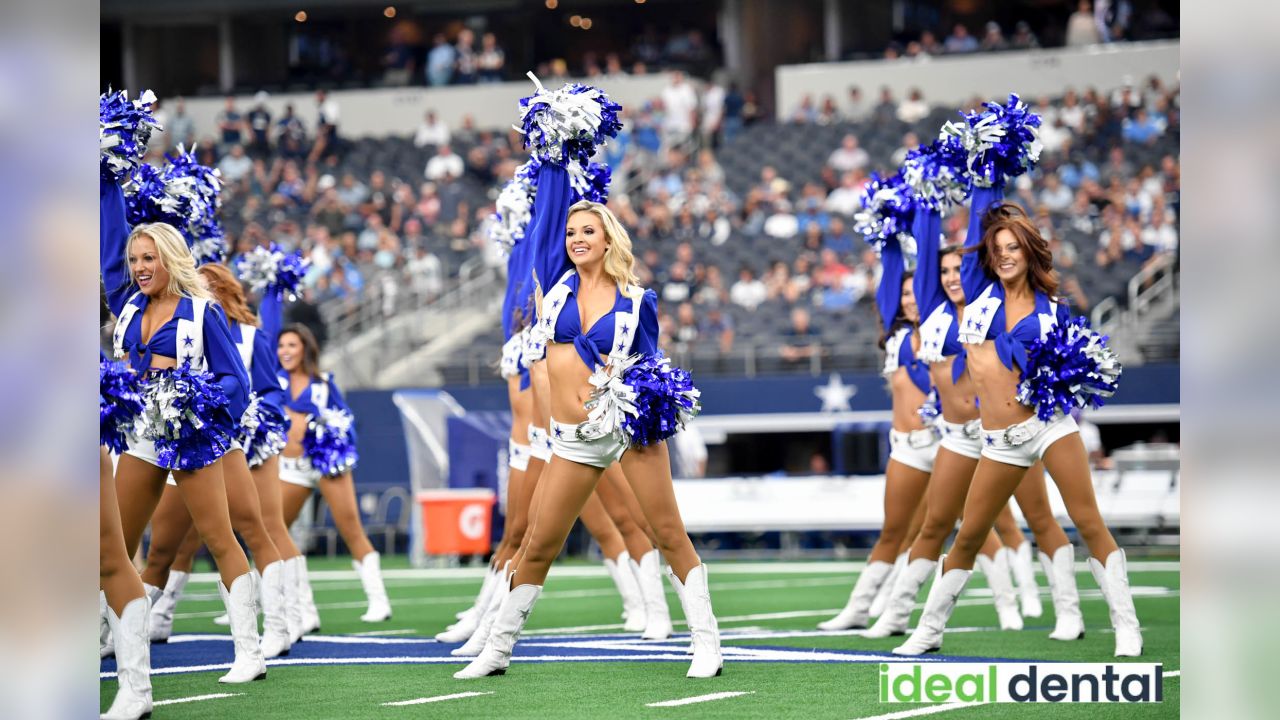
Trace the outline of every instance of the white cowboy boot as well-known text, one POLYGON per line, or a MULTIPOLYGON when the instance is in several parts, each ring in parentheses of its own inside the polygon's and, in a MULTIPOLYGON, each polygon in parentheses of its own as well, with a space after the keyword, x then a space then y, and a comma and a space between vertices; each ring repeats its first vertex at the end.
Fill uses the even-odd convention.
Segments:
POLYGON ((261 586, 263 617, 263 628, 261 648, 264 658, 272 658, 287 655, 291 647, 291 640, 286 618, 286 607, 284 585, 284 561, 278 561, 263 568, 261 586))
POLYGON ((868 613, 870 617, 879 617, 884 611, 889 599, 891 591, 896 580, 909 561, 909 550, 898 555, 889 576, 881 585, 873 600, 868 613))
POLYGON ((511 577, 509 573, 510 561, 508 561, 501 572, 500 578, 496 583, 487 605, 475 630, 463 645, 450 651, 451 655, 459 657, 474 657, 479 655, 484 648, 498 613, 509 592, 511 577))
POLYGON ((932 584, 919 623, 906 642, 892 650, 895 655, 914 656, 941 649, 945 627, 956 605, 957 598, 968 581, 973 571, 957 568, 945 573, 932 584))
POLYGON ((977 563, 986 577, 988 585, 991 591, 1001 630, 1021 630, 1023 626, 1016 593, 1013 587, 1006 555, 998 551, 994 559, 981 554, 977 555, 977 563))
POLYGON ((488 640, 479 656, 463 669, 455 673, 453 677, 457 679, 472 679, 496 675, 504 675, 510 663, 510 658, 516 641, 542 590, 542 586, 525 584, 512 589, 500 592, 503 600, 494 618, 488 640))
POLYGON ((191 574, 184 572, 171 570, 163 592, 153 603, 150 621, 150 640, 154 643, 167 643, 172 632, 176 604, 182 595, 191 574))
POLYGON ((639 632, 645 630, 647 617, 644 599, 637 579, 632 569, 631 557, 628 551, 623 550, 615 560, 605 558, 604 563, 622 599, 623 608, 624 632, 639 632))
POLYGON ((669 568, 668 576, 678 592, 690 631, 693 659, 685 677, 692 678, 709 678, 721 675, 723 666, 718 625, 712 607, 705 564, 700 564, 690 570, 683 584, 669 568))
POLYGON ((112 634, 110 623, 108 617, 108 604, 106 599, 105 592, 100 590, 100 660, 114 655, 114 650, 112 634))
POLYGON ((660 566, 660 553, 656 548, 643 555, 639 564, 633 559, 629 561, 635 575, 645 607, 646 624, 641 637, 647 640, 663 640, 672 636, 674 630, 671 622, 660 566))
POLYGON ((883 638, 905 634, 920 589, 933 573, 938 561, 925 558, 917 558, 909 563, 899 574, 891 590, 886 608, 870 629, 863 634, 865 638, 883 638))
POLYGON ((1141 657, 1143 641, 1128 579, 1126 557, 1123 549, 1117 549, 1107 557, 1105 567, 1091 556, 1089 561, 1092 574, 1099 585, 1109 606, 1112 625, 1115 630, 1115 657, 1141 657))
MULTIPOLYGON (((225 627, 230 625, 229 614, 224 613, 212 619, 214 624, 225 627)), ((257 568, 251 568, 250 572, 254 575, 256 584, 260 589, 262 577, 257 568)))
POLYGON ((1075 567, 1075 550, 1073 545, 1069 543, 1060 547, 1052 557, 1043 552, 1038 553, 1040 562, 1049 582, 1055 618, 1055 627, 1049 636, 1052 640, 1071 641, 1083 638, 1085 634, 1085 627, 1080 609, 1075 567))
POLYGON ((881 561, 873 561, 868 563, 857 579, 845 607, 835 618, 818 623, 818 628, 824 630, 843 630, 867 627, 870 607, 881 586, 885 584, 893 568, 893 564, 881 561))
POLYGON ((108 621, 115 639, 119 688, 108 711, 99 717, 103 720, 135 720, 150 717, 153 703, 150 676, 150 641, 149 624, 151 608, 150 598, 145 595, 129 602, 119 618, 108 606, 108 621))
POLYGON ((320 630, 321 623, 315 603, 309 579, 306 555, 301 555, 296 559, 298 597, 301 610, 301 631, 303 636, 320 630))
POLYGON ((478 628, 480 622, 498 583, 500 571, 490 568, 486 572, 480 592, 472 606, 458 615, 457 622, 451 625, 445 630, 435 635, 435 639, 440 642, 451 643, 463 642, 470 638, 478 628))
POLYGON ((1038 618, 1043 615, 1043 608, 1036 579, 1032 560, 1031 543, 1024 540, 1017 549, 1003 548, 1007 555, 1010 568, 1019 593, 1021 614, 1025 617, 1038 618))
POLYGON ((368 610, 361 617, 362 621, 372 623, 386 621, 392 617, 392 613, 380 570, 380 554, 375 551, 371 551, 360 560, 353 560, 353 567, 358 573, 365 593, 368 599, 368 610))
POLYGON ((246 573, 234 580, 229 591, 220 581, 218 587, 228 613, 235 654, 233 664, 228 673, 218 679, 220 683, 235 684, 266 678, 266 665, 260 645, 257 627, 258 601, 257 577, 251 573, 246 573))
POLYGON ((285 620, 291 646, 301 641, 303 634, 303 612, 301 594, 298 585, 298 569, 300 564, 301 556, 296 556, 283 561, 281 578, 285 607, 285 620))

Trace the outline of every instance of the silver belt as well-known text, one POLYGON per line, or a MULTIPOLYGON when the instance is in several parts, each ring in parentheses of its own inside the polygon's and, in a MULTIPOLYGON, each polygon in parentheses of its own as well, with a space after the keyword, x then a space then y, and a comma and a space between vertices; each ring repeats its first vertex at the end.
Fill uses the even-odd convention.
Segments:
POLYGON ((1001 447, 1017 447, 1029 441, 1045 429, 1049 423, 1043 421, 1034 415, 1023 422, 1007 427, 1002 430, 989 431, 984 429, 981 431, 988 446, 1001 447))

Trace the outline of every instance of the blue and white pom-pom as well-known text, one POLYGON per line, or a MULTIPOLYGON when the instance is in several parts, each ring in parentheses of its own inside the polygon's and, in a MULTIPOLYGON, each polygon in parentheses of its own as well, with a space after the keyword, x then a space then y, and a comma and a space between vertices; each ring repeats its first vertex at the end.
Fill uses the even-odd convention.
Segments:
POLYGON ((125 187, 126 216, 130 225, 158 222, 168 223, 183 233, 189 245, 201 243, 201 254, 207 257, 215 254, 220 247, 225 253, 225 244, 217 218, 221 202, 221 181, 219 171, 200 164, 195 158, 194 149, 189 153, 180 146, 176 155, 166 155, 167 163, 161 170, 149 165, 141 165, 125 187))
POLYGON ((1038 139, 1038 129, 1041 124, 1041 117, 1033 112, 1015 94, 1011 94, 1005 106, 992 102, 985 103, 986 111, 965 114, 962 122, 950 121, 943 126, 940 138, 954 137, 967 154, 966 165, 971 183, 978 187, 991 187, 1000 185, 1032 169, 1038 161, 1041 145, 1038 139))
POLYGON ((239 433, 238 420, 232 417, 224 390, 210 373, 196 370, 185 364, 179 367, 160 371, 144 384, 145 408, 135 424, 140 437, 154 442, 157 455, 157 464, 171 470, 194 470, 207 466, 228 452, 239 433))
POLYGON ((672 437, 700 412, 700 391, 695 387, 688 372, 671 364, 669 359, 659 354, 636 354, 621 362, 598 368, 589 380, 593 387, 592 398, 587 404, 588 420, 580 425, 577 433, 580 439, 599 437, 612 433, 629 446, 635 445, 648 446, 672 437))
POLYGON ((1087 319, 1080 316, 1055 326, 1028 348, 1026 369, 1018 390, 1017 401, 1036 409, 1037 417, 1047 422, 1059 413, 1065 414, 1076 408, 1100 408, 1115 392, 1123 368, 1115 353, 1107 344, 1107 337, 1092 330, 1087 319))
POLYGON ((287 443, 287 437, 290 421, 283 413, 263 403, 258 393, 252 393, 250 399, 250 403, 241 419, 241 433, 239 439, 250 467, 257 467, 283 450, 287 443))
POLYGON ((137 100, 129 100, 127 91, 109 92, 100 95, 100 172, 102 178, 118 183, 128 178, 142 162, 152 132, 162 129, 153 115, 152 107, 157 97, 149 90, 145 90, 137 100))
POLYGON ((608 199, 611 176, 611 170, 608 165, 593 162, 586 165, 577 162, 569 163, 568 171, 572 195, 571 202, 575 203, 583 199, 599 203, 606 203, 608 199))
POLYGON ((616 137, 622 125, 618 118, 621 107, 598 88, 574 83, 565 85, 556 91, 546 90, 531 71, 528 75, 537 88, 535 94, 520 100, 520 124, 513 127, 524 135, 524 145, 540 160, 564 166, 575 160, 586 166, 598 147, 602 146, 608 138, 616 137))
POLYGON ((278 244, 273 242, 269 247, 256 247, 236 260, 236 271, 239 279, 253 292, 266 296, 270 295, 282 300, 296 300, 300 288, 310 265, 310 261, 299 251, 287 252, 278 244))
POLYGON ((936 389, 932 389, 926 399, 917 409, 917 413, 926 427, 933 427, 936 423, 941 415, 941 408, 940 401, 936 389))
POLYGON ((214 225, 204 228, 205 234, 189 242, 190 249, 197 266, 209 263, 221 263, 225 260, 228 250, 228 246, 220 226, 215 223, 214 225))
POLYGON ((128 440, 134 433, 137 418, 144 408, 142 384, 135 372, 125 363, 103 359, 100 363, 100 443, 116 454, 122 454, 127 447, 128 440))
POLYGON ((323 408, 318 415, 312 415, 309 420, 307 431, 303 439, 303 453, 313 467, 326 477, 339 475, 355 467, 358 460, 358 454, 352 435, 354 419, 349 411, 339 408, 323 408))
POLYGON ((907 153, 901 172, 903 180, 917 206, 945 213, 953 207, 966 201, 971 191, 966 172, 967 154, 956 137, 946 135, 927 146, 921 146, 907 153))
POLYGON ((513 247, 523 239, 531 218, 534 195, 534 182, 520 171, 537 161, 530 161, 517 170, 516 176, 503 187, 496 201, 496 211, 489 226, 489 237, 508 255, 513 247))
POLYGON ((912 200, 900 173, 886 178, 874 172, 862 193, 861 202, 862 209, 855 214, 855 231, 863 235, 868 243, 879 253, 888 239, 896 238, 902 241, 910 237, 910 228, 912 209, 912 200))

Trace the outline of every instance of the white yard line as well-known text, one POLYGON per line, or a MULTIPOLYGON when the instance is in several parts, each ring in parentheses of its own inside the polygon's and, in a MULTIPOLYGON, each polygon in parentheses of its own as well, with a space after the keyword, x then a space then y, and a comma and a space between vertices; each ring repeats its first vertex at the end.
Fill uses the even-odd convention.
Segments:
POLYGON ((989 703, 949 703, 916 708, 868 717, 859 718, 855 720, 896 720, 959 710, 984 706, 989 703))
POLYGON ((496 694, 492 691, 487 692, 466 692, 440 696, 419 698, 411 700, 381 703, 380 705, 390 707, 416 705, 472 697, 482 696, 496 694))
POLYGON ((416 633, 416 629, 408 629, 385 630, 375 631, 371 631, 356 633, 352 633, 351 636, 356 637, 372 637, 392 635, 410 635, 416 633))
POLYGON ((646 707, 671 707, 687 705, 712 701, 747 695, 754 694, 754 691, 746 691, 744 692, 722 692, 679 699, 673 700, 650 703, 646 704, 646 707))
POLYGON ((153 706, 160 706, 203 701, 207 700, 240 696, 244 693, 217 693, 181 698, 158 700, 153 702, 153 706))

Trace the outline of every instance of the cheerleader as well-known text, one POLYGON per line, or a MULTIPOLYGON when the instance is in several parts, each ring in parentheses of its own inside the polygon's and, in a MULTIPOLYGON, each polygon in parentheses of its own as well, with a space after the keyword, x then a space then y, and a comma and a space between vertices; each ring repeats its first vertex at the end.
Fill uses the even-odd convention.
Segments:
POLYGON ((454 677, 463 679, 505 674, 516 639, 540 593, 551 564, 607 467, 619 461, 669 564, 688 619, 694 650, 689 677, 713 677, 722 672, 718 627, 711 608, 706 571, 684 529, 675 498, 665 442, 628 446, 613 432, 593 433, 584 404, 591 394, 590 378, 604 362, 622 364, 635 352, 657 354, 657 297, 636 287, 629 236, 609 210, 596 202, 582 201, 570 207, 569 173, 559 165, 545 162, 540 169, 530 237, 534 244, 535 281, 542 284, 537 320, 540 337, 548 339, 545 355, 553 455, 539 483, 540 498, 527 538, 481 655, 454 677))
MULTIPOLYGON (((220 590, 230 618, 236 656, 230 671, 218 679, 224 683, 242 683, 266 677, 256 624, 258 584, 232 531, 221 458, 234 447, 235 420, 247 409, 249 381, 226 324, 198 274, 187 243, 175 228, 164 223, 142 224, 128 231, 122 192, 114 182, 102 180, 100 201, 102 274, 110 309, 118 318, 113 336, 114 353, 147 378, 148 385, 159 389, 172 373, 199 369, 211 375, 225 397, 226 409, 213 414, 233 418, 228 424, 207 416, 199 434, 175 456, 148 439, 131 439, 116 468, 116 483, 126 548, 137 548, 146 525, 159 501, 170 471, 195 525, 208 546, 221 575, 220 590)), ((191 398, 205 403, 208 397, 191 398)), ((148 414, 161 409, 148 407, 148 414)))
MULTIPOLYGON (((350 454, 334 474, 326 475, 325 470, 315 467, 315 458, 304 455, 304 446, 314 438, 317 429, 308 426, 323 423, 328 411, 340 411, 349 417, 350 411, 331 376, 320 372, 318 345, 310 330, 299 323, 284 327, 278 338, 279 378, 287 393, 284 406, 291 421, 288 440, 280 459, 279 477, 283 482, 283 514, 286 527, 293 524, 307 500, 317 488, 328 505, 337 528, 350 551, 368 601, 368 607, 360 620, 371 623, 382 622, 391 618, 392 612, 381 574, 379 553, 375 551, 362 525, 355 495, 353 481, 355 433, 352 427, 349 433, 350 454)), ((304 557, 299 566, 299 587, 302 592, 303 634, 319 630, 320 622, 310 590, 304 557)))
POLYGON ((909 531, 929 482, 939 442, 937 430, 925 422, 918 410, 928 401, 932 388, 927 365, 918 359, 920 340, 917 328, 919 317, 912 282, 912 273, 905 271, 903 252, 898 238, 892 237, 885 241, 881 252, 883 272, 877 297, 884 334, 880 343, 887 356, 883 372, 888 381, 892 399, 891 453, 886 470, 883 527, 866 565, 854 586, 846 605, 837 616, 818 625, 822 630, 842 630, 867 627, 873 602, 889 579, 902 550, 910 540, 909 531))
MULTIPOLYGON (((980 454, 978 410, 973 382, 965 371, 965 355, 954 319, 962 315, 965 302, 958 248, 940 250, 941 214, 924 207, 917 209, 913 228, 919 258, 914 278, 915 298, 928 313, 921 327, 922 345, 918 356, 927 363, 942 409, 937 424, 942 433, 927 497, 927 513, 924 526, 911 547, 908 563, 894 584, 886 610, 865 636, 880 638, 904 634, 920 588, 933 573, 944 542, 959 519, 980 454)), ((1004 526, 999 538, 991 532, 976 559, 988 577, 1002 629, 1022 629, 1022 615, 1039 616, 1040 609, 1028 545, 1005 504, 996 526, 1004 526), (1024 592, 1021 614, 1009 579, 1010 548, 1015 548, 1026 564, 1015 558, 1012 567, 1022 589, 1030 588, 1034 602, 1028 602, 1024 592), (1002 538, 1010 538, 1008 549, 1001 543, 1002 538)), ((1074 555, 1064 532, 1054 519, 1048 503, 1042 466, 1034 464, 1014 492, 1042 551, 1065 565, 1066 577, 1059 580, 1046 562, 1046 571, 1053 583, 1057 625, 1051 639, 1076 640, 1083 632, 1074 577, 1074 555)))
MULTIPOLYGON (((106 618, 114 643, 119 688, 108 711, 100 716, 104 720, 136 720, 150 715, 153 703, 150 678, 149 629, 150 600, 131 562, 125 545, 110 458, 105 446, 100 446, 100 611, 106 618)), ((103 356, 100 371, 100 417, 103 421, 103 443, 110 443, 117 417, 124 415, 119 422, 130 422, 142 404, 132 372, 110 363, 103 356), (124 383, 123 394, 116 389, 124 383)))
MULTIPOLYGON (((1017 205, 999 202, 1002 188, 975 188, 970 227, 960 271, 967 302, 958 332, 979 402, 981 453, 954 544, 942 564, 942 575, 931 587, 919 624, 907 642, 893 650, 898 655, 915 655, 940 649, 945 626, 971 573, 975 557, 995 519, 1030 466, 1041 460, 1059 489, 1072 520, 1090 552, 1090 566, 1109 607, 1115 634, 1115 656, 1141 656, 1142 639, 1129 585, 1125 556, 1104 524, 1096 500, 1086 453, 1074 419, 1058 410, 1046 419, 1020 395, 1023 378, 1035 375, 1039 368, 1029 367, 1028 348, 1068 323, 1068 309, 1054 297, 1058 284, 1049 247, 1034 224, 1017 205)), ((1055 572, 1050 582, 1060 582, 1061 574, 1055 572)))
MULTIPOLYGON (((301 557, 284 524, 275 456, 284 445, 287 423, 282 412, 283 392, 276 376, 277 365, 270 335, 259 328, 257 319, 247 305, 242 286, 225 266, 209 262, 197 269, 230 321, 229 330, 251 379, 252 398, 240 442, 245 451, 230 453, 223 464, 233 525, 248 545, 261 574, 263 621, 262 647, 265 658, 287 655, 292 644, 301 634, 301 608, 297 601, 296 559, 301 557)), ((152 586, 165 588, 153 608, 152 641, 165 643, 171 633, 174 609, 190 573, 170 570, 191 527, 190 517, 174 490, 166 490, 152 522, 152 537, 142 580, 152 586)), ((189 567, 189 558, 184 558, 184 565, 189 567)))

